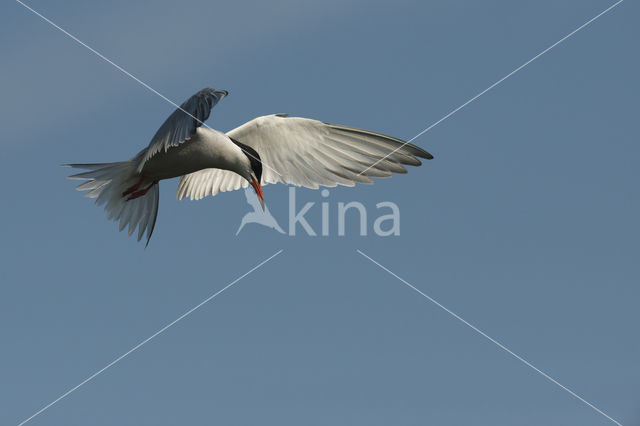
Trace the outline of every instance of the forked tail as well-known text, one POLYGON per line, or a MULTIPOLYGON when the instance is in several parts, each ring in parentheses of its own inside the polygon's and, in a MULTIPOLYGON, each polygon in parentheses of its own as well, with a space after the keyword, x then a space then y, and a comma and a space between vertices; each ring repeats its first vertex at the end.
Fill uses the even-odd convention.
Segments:
POLYGON ((87 181, 77 186, 77 190, 88 191, 85 196, 91 198, 96 198, 96 204, 104 205, 109 220, 119 221, 119 228, 121 232, 127 225, 129 236, 138 228, 138 241, 140 241, 146 230, 146 244, 148 244, 154 229, 158 212, 159 196, 159 189, 156 181, 145 181, 144 177, 137 173, 135 163, 131 161, 122 162, 95 164, 69 164, 65 166, 81 169, 89 170, 69 176, 70 179, 87 181))

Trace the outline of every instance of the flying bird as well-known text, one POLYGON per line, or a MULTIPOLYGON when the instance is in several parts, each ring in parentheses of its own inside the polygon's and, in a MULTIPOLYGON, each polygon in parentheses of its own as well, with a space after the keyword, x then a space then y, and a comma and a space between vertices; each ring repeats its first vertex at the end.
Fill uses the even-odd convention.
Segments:
POLYGON ((86 197, 95 198, 98 205, 104 205, 109 219, 119 222, 120 231, 127 227, 130 236, 138 228, 138 242, 146 232, 147 246, 155 227, 159 201, 159 181, 181 176, 177 191, 177 198, 201 199, 206 196, 252 186, 264 210, 263 185, 279 182, 316 189, 320 186, 334 187, 338 185, 353 186, 357 183, 372 183, 371 177, 387 177, 394 173, 407 173, 403 165, 420 166, 421 162, 416 158, 433 159, 432 155, 419 147, 396 138, 373 132, 284 114, 276 114, 258 117, 226 133, 201 126, 209 117, 212 108, 227 95, 228 91, 206 88, 193 95, 171 114, 156 132, 148 146, 128 161, 90 164, 68 164, 64 166, 87 170, 68 177, 86 181, 76 187, 81 191, 88 191, 86 197))

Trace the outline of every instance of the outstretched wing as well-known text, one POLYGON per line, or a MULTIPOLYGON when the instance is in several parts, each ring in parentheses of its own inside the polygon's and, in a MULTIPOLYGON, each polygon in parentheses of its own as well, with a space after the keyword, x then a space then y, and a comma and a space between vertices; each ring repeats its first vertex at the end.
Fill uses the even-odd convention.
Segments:
MULTIPOLYGON (((263 164, 262 185, 279 182, 316 189, 320 186, 334 187, 338 185, 353 186, 356 182, 372 183, 371 177, 387 177, 395 173, 407 173, 403 165, 420 166, 418 158, 433 159, 432 155, 420 148, 396 138, 369 131, 325 123, 315 120, 277 114, 256 118, 227 133, 229 137, 251 147, 257 151, 263 164)), ((233 172, 215 169, 205 169, 182 177, 178 189, 178 199, 186 197, 197 199, 223 191, 233 190, 248 186, 246 182, 233 172)))
POLYGON ((200 91, 188 99, 177 109, 172 113, 157 131, 147 148, 139 154, 140 158, 137 167, 138 171, 141 171, 145 163, 154 155, 161 151, 166 151, 171 147, 176 146, 190 139, 197 129, 208 119, 211 109, 222 99, 229 94, 227 91, 207 88, 200 91))

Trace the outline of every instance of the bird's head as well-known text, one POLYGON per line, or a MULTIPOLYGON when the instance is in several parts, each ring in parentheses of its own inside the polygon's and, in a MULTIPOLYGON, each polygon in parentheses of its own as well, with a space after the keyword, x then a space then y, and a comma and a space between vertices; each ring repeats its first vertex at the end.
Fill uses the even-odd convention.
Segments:
POLYGON ((265 209, 264 197, 261 184, 262 170, 262 163, 259 154, 252 148, 234 139, 230 139, 241 149, 248 161, 242 174, 240 173, 251 185, 255 191, 263 210, 265 209))

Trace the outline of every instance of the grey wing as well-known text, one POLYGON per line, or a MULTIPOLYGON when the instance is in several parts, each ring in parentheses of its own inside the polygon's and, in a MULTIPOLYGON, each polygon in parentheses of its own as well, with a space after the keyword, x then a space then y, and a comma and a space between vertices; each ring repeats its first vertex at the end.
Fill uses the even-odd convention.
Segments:
MULTIPOLYGON (((371 177, 387 177, 395 173, 407 173, 403 165, 419 166, 422 162, 417 158, 432 159, 432 155, 419 147, 396 138, 373 132, 349 127, 330 124, 315 120, 277 114, 256 118, 227 133, 229 137, 249 146, 257 151, 263 164, 262 185, 279 182, 316 189, 320 186, 334 187, 338 185, 352 186, 356 183, 372 183, 371 177)), ((182 177, 178 190, 178 198, 188 197, 197 199, 223 191, 248 186, 245 180, 236 178, 234 173, 215 169, 206 169, 182 177)))
POLYGON ((227 133, 228 136, 254 148, 260 156, 263 164, 262 184, 279 182, 316 189, 320 186, 333 187, 337 185, 352 186, 356 183, 372 183, 371 177, 388 177, 395 173, 406 173, 405 165, 418 166, 422 164, 418 158, 433 159, 433 155, 414 145, 393 137, 365 130, 344 126, 331 124, 311 119, 276 114, 257 118, 227 133))
POLYGON ((161 126, 153 137, 148 147, 139 154, 138 171, 142 170, 145 163, 154 155, 161 151, 165 152, 170 148, 178 145, 190 139, 197 129, 208 119, 211 109, 221 100, 228 95, 228 91, 206 88, 193 95, 171 114, 161 126))

